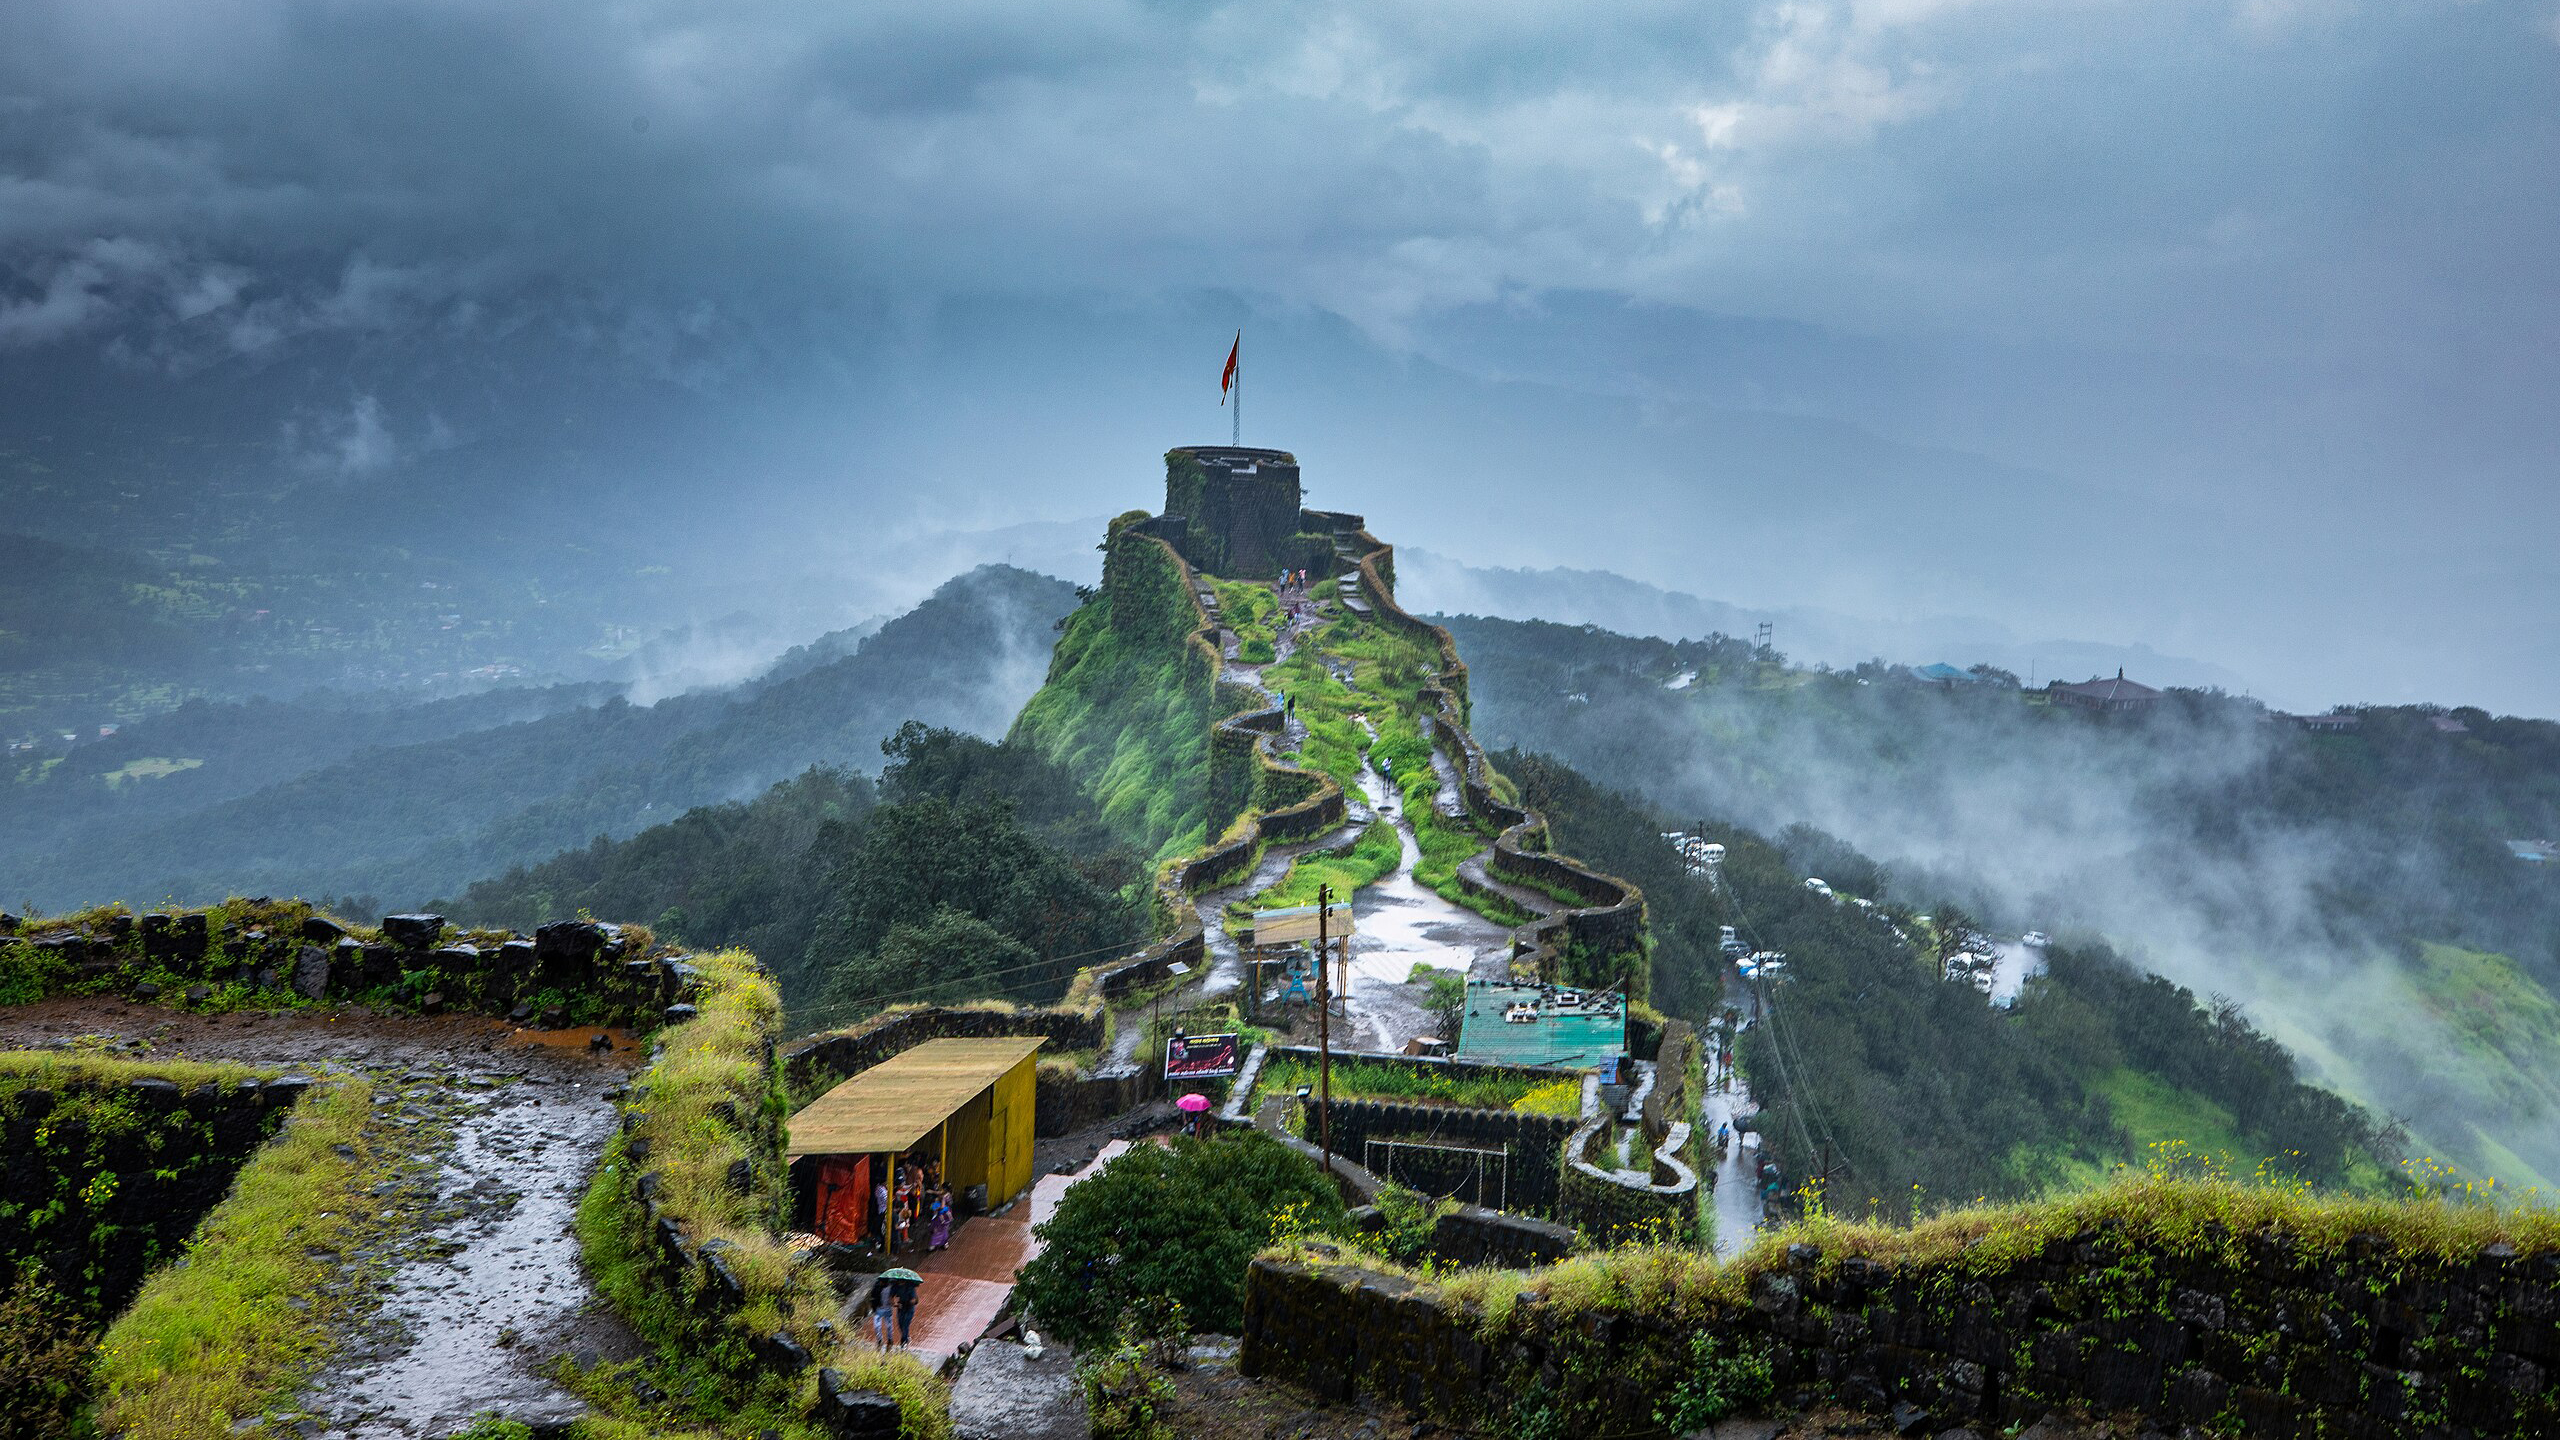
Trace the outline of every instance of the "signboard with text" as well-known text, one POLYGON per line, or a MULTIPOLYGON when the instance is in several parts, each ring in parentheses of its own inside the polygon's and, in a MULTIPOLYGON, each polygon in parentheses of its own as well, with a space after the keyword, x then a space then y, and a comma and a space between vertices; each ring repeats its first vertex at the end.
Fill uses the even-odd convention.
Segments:
POLYGON ((1191 1080, 1227 1077, 1236 1074, 1240 1066, 1241 1049, 1237 1033, 1176 1036, 1167 1041, 1164 1074, 1168 1080, 1191 1080))

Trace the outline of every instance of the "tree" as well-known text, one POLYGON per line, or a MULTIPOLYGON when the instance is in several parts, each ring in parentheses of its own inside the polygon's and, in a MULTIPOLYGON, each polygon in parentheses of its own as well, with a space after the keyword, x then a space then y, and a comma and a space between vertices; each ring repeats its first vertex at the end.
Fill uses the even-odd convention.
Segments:
POLYGON ((1268 1136, 1248 1131, 1232 1135, 1133 1148, 1066 1192, 1055 1214, 1034 1232, 1045 1248, 1017 1277, 1017 1290, 1041 1327, 1079 1346, 1096 1345, 1117 1333, 1123 1315, 1141 1302, 1176 1300, 1195 1329, 1232 1335, 1241 1328, 1244 1275, 1253 1256, 1274 1237, 1285 1212, 1316 1226, 1340 1220, 1343 1205, 1316 1165, 1268 1136))
POLYGON ((1464 973, 1435 968, 1429 978, 1429 987, 1423 1005, 1434 1017, 1439 1037, 1454 1046, 1457 1040, 1466 1004, 1466 982, 1464 973))
POLYGON ((1009 980, 1023 979, 1040 958, 1031 948, 975 916, 944 905, 923 921, 894 924, 874 952, 851 960, 834 973, 828 998, 829 1005, 874 1005, 960 1001, 1003 992, 1009 980))

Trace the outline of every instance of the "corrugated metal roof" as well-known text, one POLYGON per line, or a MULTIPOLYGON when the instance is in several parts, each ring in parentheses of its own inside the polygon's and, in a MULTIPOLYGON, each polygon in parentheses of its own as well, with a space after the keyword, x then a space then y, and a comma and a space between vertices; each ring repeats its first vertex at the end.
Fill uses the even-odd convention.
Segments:
POLYGON ((1542 998, 1540 987, 1468 983, 1457 1052, 1462 1058, 1498 1061, 1519 1065, 1589 1068, 1625 1051, 1625 1025, 1623 1009, 1561 1010, 1541 1006, 1536 1022, 1507 1022, 1505 1014, 1515 1004, 1539 1005, 1542 998))
POLYGON ((1029 1059, 1044 1042, 1039 1036, 990 1039, 936 1039, 914 1047, 835 1086, 791 1118, 786 1153, 793 1157, 812 1154, 870 1154, 907 1151, 1013 1068, 1029 1059))

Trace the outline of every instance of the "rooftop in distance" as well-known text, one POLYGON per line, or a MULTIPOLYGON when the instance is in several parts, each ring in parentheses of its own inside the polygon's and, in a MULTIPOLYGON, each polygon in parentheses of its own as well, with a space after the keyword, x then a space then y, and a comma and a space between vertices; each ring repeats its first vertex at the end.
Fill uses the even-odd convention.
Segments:
POLYGON ((1591 1068, 1625 1052, 1625 1009, 1616 993, 1579 991, 1548 986, 1469 982, 1456 1054, 1462 1058, 1522 1065, 1591 1068))

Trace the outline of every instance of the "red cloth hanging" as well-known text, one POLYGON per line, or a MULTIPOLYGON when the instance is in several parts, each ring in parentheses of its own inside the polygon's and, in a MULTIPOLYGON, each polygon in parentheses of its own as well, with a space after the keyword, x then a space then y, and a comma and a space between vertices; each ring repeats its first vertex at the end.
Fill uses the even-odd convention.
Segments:
POLYGON ((847 1159, 835 1156, 819 1161, 815 1215, 817 1232, 830 1242, 857 1243, 867 1234, 867 1219, 870 1202, 869 1159, 868 1155, 847 1159))

